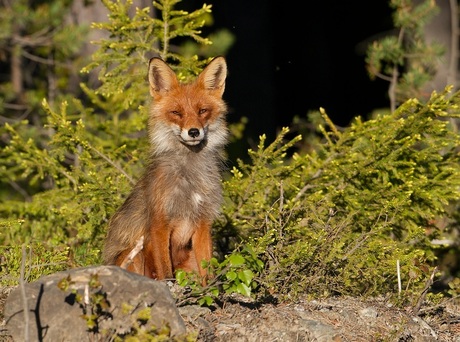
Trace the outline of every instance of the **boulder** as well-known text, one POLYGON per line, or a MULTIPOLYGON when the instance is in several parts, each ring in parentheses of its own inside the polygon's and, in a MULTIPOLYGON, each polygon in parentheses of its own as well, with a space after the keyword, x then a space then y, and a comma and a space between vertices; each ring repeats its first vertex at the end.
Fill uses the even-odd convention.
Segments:
POLYGON ((28 335, 29 341, 78 341, 93 340, 97 337, 108 337, 146 334, 153 331, 172 336, 178 337, 186 334, 186 326, 180 315, 168 287, 165 283, 132 273, 115 266, 93 266, 68 270, 43 277, 36 281, 14 289, 8 297, 5 308, 6 328, 15 341, 25 341, 28 335), (27 307, 28 316, 24 314, 27 307))

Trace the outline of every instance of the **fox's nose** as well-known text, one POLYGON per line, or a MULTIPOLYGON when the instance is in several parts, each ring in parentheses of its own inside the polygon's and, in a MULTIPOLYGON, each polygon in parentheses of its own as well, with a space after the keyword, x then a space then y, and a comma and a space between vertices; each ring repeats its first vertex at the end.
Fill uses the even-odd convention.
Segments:
POLYGON ((199 136, 200 134, 199 130, 196 128, 192 128, 188 130, 188 134, 191 138, 195 138, 199 136))

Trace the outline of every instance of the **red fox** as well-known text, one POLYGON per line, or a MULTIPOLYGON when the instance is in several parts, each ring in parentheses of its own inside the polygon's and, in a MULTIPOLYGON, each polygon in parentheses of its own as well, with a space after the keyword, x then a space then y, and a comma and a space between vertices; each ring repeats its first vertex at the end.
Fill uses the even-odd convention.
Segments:
POLYGON ((129 262, 127 270, 159 280, 173 277, 176 270, 194 271, 200 275, 204 282, 207 276, 206 270, 201 267, 201 261, 212 259, 212 250, 211 225, 219 212, 222 199, 221 176, 224 163, 224 148, 227 142, 228 130, 226 122, 227 106, 222 97, 224 92, 227 73, 227 65, 224 57, 219 56, 213 59, 203 70, 193 82, 185 84, 180 83, 174 72, 162 59, 155 57, 150 60, 148 77, 152 99, 148 124, 151 147, 151 159, 144 173, 122 205, 110 220, 103 255, 104 264, 121 266, 129 262), (133 258, 130 254, 140 239, 144 240, 139 251, 133 258))

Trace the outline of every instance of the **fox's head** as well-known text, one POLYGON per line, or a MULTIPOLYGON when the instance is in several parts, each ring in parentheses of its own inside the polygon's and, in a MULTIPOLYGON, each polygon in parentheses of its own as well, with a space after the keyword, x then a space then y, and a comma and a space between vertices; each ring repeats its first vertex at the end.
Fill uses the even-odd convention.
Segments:
POLYGON ((222 57, 216 57, 209 63, 193 82, 186 84, 180 83, 173 70, 161 59, 155 57, 150 60, 149 67, 149 73, 150 93, 153 98, 149 122, 150 128, 150 138, 157 153, 176 149, 182 145, 196 149, 204 146, 213 147, 219 147, 225 144, 227 136, 227 129, 225 120, 226 104, 222 98, 225 87, 225 81, 227 74, 226 60, 222 57))

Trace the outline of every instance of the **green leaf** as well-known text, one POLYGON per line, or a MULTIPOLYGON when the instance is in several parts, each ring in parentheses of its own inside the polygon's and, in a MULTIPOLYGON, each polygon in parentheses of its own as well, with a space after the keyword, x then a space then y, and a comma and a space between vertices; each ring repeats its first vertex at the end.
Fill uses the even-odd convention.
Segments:
POLYGON ((243 270, 238 272, 238 278, 245 284, 249 286, 250 285, 252 280, 254 277, 254 273, 250 270, 243 270))
POLYGON ((237 292, 241 294, 249 297, 251 294, 251 289, 245 284, 243 283, 239 283, 237 287, 237 292))
POLYGON ((204 305, 209 306, 213 304, 214 303, 214 299, 212 297, 208 296, 203 296, 205 297, 201 297, 198 301, 198 303, 200 306, 204 305))
POLYGON ((227 280, 233 281, 234 280, 237 278, 237 273, 234 271, 228 271, 225 276, 226 276, 227 280))
POLYGON ((230 261, 231 265, 236 266, 242 265, 246 262, 245 261, 244 257, 239 254, 231 254, 229 258, 229 263, 230 261))
POLYGON ((176 280, 179 285, 184 287, 185 286, 189 283, 188 282, 186 275, 186 272, 182 270, 178 270, 176 273, 176 280))

